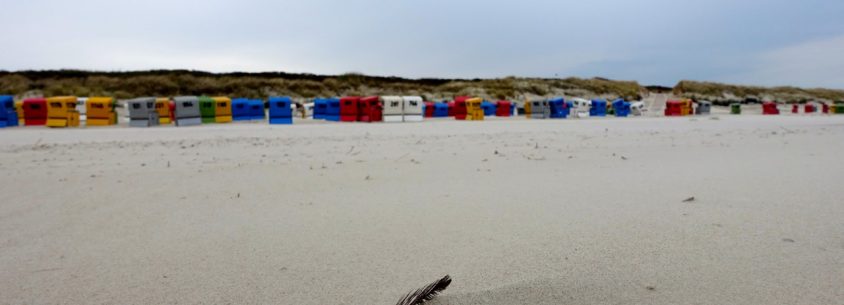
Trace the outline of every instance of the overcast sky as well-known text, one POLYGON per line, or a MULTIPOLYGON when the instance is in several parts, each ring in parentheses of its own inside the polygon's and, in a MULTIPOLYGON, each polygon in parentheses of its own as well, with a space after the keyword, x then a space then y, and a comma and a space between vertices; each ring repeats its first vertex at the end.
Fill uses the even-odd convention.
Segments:
POLYGON ((564 77, 570 76, 587 77, 598 76, 672 86, 680 79, 706 80, 747 84, 844 88, 844 0, 639 0, 544 1, 458 0, 215 0, 193 1, 165 0, 1 0, 0 70, 71 68, 105 70, 168 69, 195 69, 217 72, 240 71, 278 71, 332 74, 349 72, 410 77, 443 77, 480 78, 507 76, 564 77))

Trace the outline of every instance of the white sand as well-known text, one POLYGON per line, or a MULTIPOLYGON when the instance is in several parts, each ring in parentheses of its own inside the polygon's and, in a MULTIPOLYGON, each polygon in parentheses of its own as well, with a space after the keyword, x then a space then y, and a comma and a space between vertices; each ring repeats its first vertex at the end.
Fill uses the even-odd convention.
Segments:
POLYGON ((449 273, 455 282, 434 304, 844 304, 844 116, 720 116, 716 118, 645 118, 536 121, 520 119, 461 122, 437 120, 416 124, 303 124, 291 126, 239 124, 178 128, 89 128, 81 130, 32 128, 0 129, 0 304, 393 304, 404 293, 449 273), (697 199, 689 203, 680 202, 691 195, 697 199))

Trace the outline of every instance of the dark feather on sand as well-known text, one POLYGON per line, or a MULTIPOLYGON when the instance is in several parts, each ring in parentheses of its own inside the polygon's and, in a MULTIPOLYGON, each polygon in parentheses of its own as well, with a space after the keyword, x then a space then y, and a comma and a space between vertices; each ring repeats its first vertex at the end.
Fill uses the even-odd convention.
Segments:
POLYGON ((448 274, 442 278, 426 286, 414 291, 412 291, 399 300, 398 305, 419 305, 431 300, 448 287, 452 280, 448 274))

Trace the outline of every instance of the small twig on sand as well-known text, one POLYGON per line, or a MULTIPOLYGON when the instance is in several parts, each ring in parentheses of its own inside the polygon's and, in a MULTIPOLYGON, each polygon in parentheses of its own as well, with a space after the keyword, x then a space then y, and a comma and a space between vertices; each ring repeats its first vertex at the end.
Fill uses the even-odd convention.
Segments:
POLYGON ((693 196, 688 198, 687 198, 682 201, 683 202, 690 202, 695 201, 695 197, 693 196))
POLYGON ((535 161, 543 161, 547 159, 543 156, 538 157, 530 156, 523 154, 523 157, 528 160, 535 161))

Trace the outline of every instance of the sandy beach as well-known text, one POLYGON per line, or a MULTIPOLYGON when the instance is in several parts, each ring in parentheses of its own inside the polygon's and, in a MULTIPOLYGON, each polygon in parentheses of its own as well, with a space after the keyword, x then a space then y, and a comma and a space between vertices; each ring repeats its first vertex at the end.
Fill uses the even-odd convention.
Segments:
POLYGON ((460 122, 446 119, 404 124, 339 124, 300 122, 291 126, 239 124, 141 129, 114 127, 53 130, 39 127, 0 130, 0 304, 394 304, 403 294, 449 273, 455 282, 432 304, 844 304, 844 116, 731 116, 718 114, 706 117, 557 120, 493 119, 481 122, 460 122))

